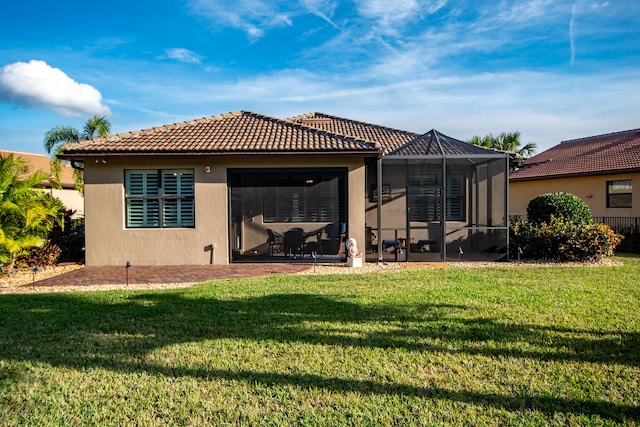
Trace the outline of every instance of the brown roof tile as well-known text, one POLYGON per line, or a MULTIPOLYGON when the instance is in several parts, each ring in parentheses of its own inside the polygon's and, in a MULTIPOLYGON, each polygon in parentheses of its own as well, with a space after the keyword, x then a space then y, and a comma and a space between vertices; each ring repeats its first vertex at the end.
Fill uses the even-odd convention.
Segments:
MULTIPOLYGON (((50 166, 51 159, 45 155, 32 153, 27 153, 5 150, 0 150, 0 155, 6 157, 11 154, 16 158, 22 159, 26 164, 27 168, 27 174, 30 175, 37 171, 41 171, 50 176, 51 167, 50 166)), ((63 163, 61 166, 61 175, 60 177, 62 188, 75 188, 74 172, 72 167, 63 163)), ((50 186, 49 182, 40 183, 48 188, 50 186)))
POLYGON ((249 112, 241 111, 167 125, 144 130, 126 133, 65 145, 63 151, 66 158, 77 156, 101 154, 161 154, 200 153, 206 154, 227 153, 300 153, 315 152, 334 153, 357 152, 367 156, 377 154, 375 143, 364 138, 338 134, 297 123, 249 112))
POLYGON ((541 179, 575 175, 591 175, 605 173, 616 173, 635 170, 640 170, 640 129, 636 129, 566 141, 526 160, 519 169, 511 174, 510 179, 512 181, 541 179))
POLYGON ((418 137, 419 134, 349 119, 333 116, 327 114, 316 112, 309 113, 289 118, 289 121, 302 124, 337 134, 347 135, 369 141, 379 142, 382 146, 384 155, 399 148, 408 142, 418 137))

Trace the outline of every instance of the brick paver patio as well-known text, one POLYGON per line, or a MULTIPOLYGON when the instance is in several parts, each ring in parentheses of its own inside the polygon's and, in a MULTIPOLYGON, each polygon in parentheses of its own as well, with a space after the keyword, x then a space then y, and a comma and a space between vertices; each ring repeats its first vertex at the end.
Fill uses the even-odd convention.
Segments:
MULTIPOLYGON (((293 274, 313 267, 308 264, 265 263, 259 264, 248 263, 244 264, 220 265, 192 265, 170 266, 133 266, 128 269, 128 284, 201 282, 209 280, 218 280, 222 279, 261 276, 273 274, 293 274)), ((127 284, 127 269, 123 266, 108 266, 106 267, 86 267, 36 282, 27 286, 45 287, 66 286, 90 286, 104 284, 127 284)))

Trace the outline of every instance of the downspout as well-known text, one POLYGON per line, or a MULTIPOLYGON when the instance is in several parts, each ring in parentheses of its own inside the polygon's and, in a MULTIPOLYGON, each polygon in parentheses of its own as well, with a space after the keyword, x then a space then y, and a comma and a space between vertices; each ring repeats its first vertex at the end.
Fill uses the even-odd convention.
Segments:
POLYGON ((509 195, 509 186, 510 164, 510 158, 508 154, 506 156, 506 168, 505 191, 505 198, 506 232, 506 258, 507 262, 510 261, 510 217, 509 208, 510 204, 509 195))
MULTIPOLYGON (((381 149, 377 159, 377 179, 376 177, 377 185, 377 228, 378 232, 377 241, 377 246, 378 262, 383 262, 383 250, 382 227, 382 154, 381 149)), ((380 150, 379 144, 375 144, 380 150)))

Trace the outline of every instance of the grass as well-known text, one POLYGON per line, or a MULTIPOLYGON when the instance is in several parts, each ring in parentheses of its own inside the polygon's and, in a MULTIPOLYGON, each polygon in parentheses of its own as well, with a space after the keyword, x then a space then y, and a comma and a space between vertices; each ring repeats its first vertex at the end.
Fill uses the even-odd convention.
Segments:
POLYGON ((640 425, 640 257, 623 257, 624 267, 432 268, 395 271, 377 275, 313 276, 279 276, 211 282, 187 289, 167 291, 130 291, 0 296, 0 425, 355 425, 640 425))

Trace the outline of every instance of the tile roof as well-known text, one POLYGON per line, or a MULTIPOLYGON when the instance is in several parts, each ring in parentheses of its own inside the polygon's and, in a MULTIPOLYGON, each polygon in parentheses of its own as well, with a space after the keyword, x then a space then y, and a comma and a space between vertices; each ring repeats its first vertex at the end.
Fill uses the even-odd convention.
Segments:
POLYGON ((318 152, 335 154, 355 152, 365 156, 377 155, 378 149, 375 142, 361 137, 342 135, 296 123, 250 112, 240 111, 131 132, 65 145, 63 149, 65 159, 69 158, 100 154, 208 154, 241 153, 245 154, 302 153, 318 152))
MULTIPOLYGON (((25 162, 28 169, 26 174, 30 175, 37 171, 41 171, 50 176, 51 167, 50 166, 51 159, 45 155, 32 153, 27 153, 5 150, 0 150, 0 155, 6 157, 12 154, 16 158, 22 159, 25 162)), ((75 188, 74 172, 72 167, 62 163, 61 168, 60 183, 63 188, 75 188)), ((50 187, 50 183, 46 181, 41 183, 43 185, 48 188, 50 187)))
POLYGON ((289 118, 287 120, 293 122, 302 124, 337 134, 347 135, 369 141, 379 142, 382 146, 383 154, 387 154, 419 136, 419 134, 349 119, 333 116, 327 114, 316 112, 309 113, 289 118))
POLYGON ((640 129, 619 132, 565 141, 541 153, 526 160, 519 169, 511 174, 510 181, 542 179, 565 176, 580 175, 589 175, 609 173, 617 173, 627 171, 640 170, 640 129))
POLYGON ((487 156, 492 157, 496 156, 505 157, 507 153, 483 147, 473 145, 469 143, 458 140, 443 134, 434 129, 418 137, 401 147, 389 153, 387 157, 401 156, 418 157, 431 156, 435 157, 450 156, 487 156))

